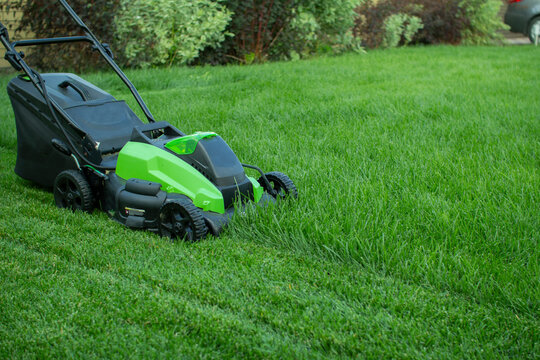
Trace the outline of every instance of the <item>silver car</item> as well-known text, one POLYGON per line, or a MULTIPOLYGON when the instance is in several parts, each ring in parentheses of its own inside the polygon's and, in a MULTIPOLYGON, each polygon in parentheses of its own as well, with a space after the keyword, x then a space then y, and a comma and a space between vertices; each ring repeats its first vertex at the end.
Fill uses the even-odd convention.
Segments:
POLYGON ((540 0, 509 0, 509 4, 504 19, 505 23, 510 26, 510 31, 524 34, 528 36, 530 40, 534 43, 538 35, 538 43, 540 43, 540 0))

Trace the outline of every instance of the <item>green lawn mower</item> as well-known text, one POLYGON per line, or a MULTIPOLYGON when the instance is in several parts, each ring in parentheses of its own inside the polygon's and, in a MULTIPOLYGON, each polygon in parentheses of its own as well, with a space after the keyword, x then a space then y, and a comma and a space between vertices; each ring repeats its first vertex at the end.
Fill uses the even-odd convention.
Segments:
POLYGON ((0 39, 6 50, 5 58, 16 70, 24 72, 9 82, 7 90, 15 113, 17 136, 17 157, 15 171, 21 177, 52 189, 57 207, 90 212, 95 208, 99 208, 121 223, 131 228, 151 230, 167 237, 194 241, 205 237, 208 232, 217 236, 235 212, 250 203, 265 204, 278 198, 297 197, 297 190, 294 184, 285 174, 278 172, 265 173, 256 166, 242 164, 224 140, 214 132, 202 132, 186 135, 167 122, 157 122, 133 85, 114 61, 109 45, 100 43, 65 0, 58 0, 85 35, 30 40, 10 41, 7 29, 0 22, 0 39), (144 124, 125 103, 74 74, 62 73, 41 74, 29 67, 16 47, 67 43, 87 42, 98 51, 130 90, 148 121, 144 124), (249 168, 261 173, 258 179, 247 176, 243 168, 249 168))

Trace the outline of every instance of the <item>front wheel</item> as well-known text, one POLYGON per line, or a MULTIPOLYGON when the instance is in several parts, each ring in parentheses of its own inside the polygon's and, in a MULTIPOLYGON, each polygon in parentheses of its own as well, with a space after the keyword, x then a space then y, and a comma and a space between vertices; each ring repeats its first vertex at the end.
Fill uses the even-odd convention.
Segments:
POLYGON ((159 225, 160 236, 168 237, 174 240, 179 239, 193 242, 201 239, 205 237, 207 233, 207 229, 202 212, 189 199, 173 199, 166 202, 162 207, 160 212, 159 225))
POLYGON ((529 38, 532 43, 535 43, 537 35, 538 37, 538 44, 540 44, 540 17, 535 17, 531 22, 529 26, 528 33, 529 38))
POLYGON ((269 172, 265 174, 270 186, 269 188, 262 175, 258 180, 259 184, 264 188, 264 190, 275 198, 285 198, 288 196, 295 198, 299 197, 298 196, 298 192, 296 187, 291 179, 287 175, 280 172, 274 172, 269 172))

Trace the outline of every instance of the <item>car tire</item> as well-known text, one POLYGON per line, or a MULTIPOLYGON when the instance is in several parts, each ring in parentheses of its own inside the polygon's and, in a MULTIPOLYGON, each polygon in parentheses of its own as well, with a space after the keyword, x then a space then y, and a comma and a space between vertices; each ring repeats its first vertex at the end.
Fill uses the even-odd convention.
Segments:
POLYGON ((533 18, 530 23, 528 29, 528 36, 531 42, 535 44, 535 34, 537 33, 539 38, 538 41, 539 45, 540 43, 540 16, 536 16, 538 17, 533 18))

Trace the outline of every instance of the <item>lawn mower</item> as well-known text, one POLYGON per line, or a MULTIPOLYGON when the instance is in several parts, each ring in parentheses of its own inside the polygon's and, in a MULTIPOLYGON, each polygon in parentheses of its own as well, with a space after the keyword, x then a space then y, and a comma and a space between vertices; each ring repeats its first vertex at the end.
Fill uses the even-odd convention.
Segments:
POLYGON ((17 154, 15 173, 21 177, 53 190, 57 207, 90 212, 97 207, 129 228, 150 230, 166 237, 196 241, 210 233, 217 236, 236 211, 242 211, 247 204, 265 204, 280 198, 297 197, 297 189, 289 177, 279 172, 264 172, 258 167, 241 163, 231 149, 220 136, 212 132, 199 132, 187 135, 165 121, 156 121, 134 86, 114 61, 110 46, 100 42, 65 0, 58 0, 84 35, 15 41, 11 43, 6 27, 0 23, 0 39, 6 50, 5 58, 14 69, 23 72, 9 82, 7 89, 15 115, 17 138, 17 154), (73 43, 86 41, 101 55, 129 89, 147 119, 147 124, 140 120, 127 104, 78 76, 70 73, 53 73, 41 74, 29 67, 23 59, 24 53, 16 51, 17 47, 73 43), (246 175, 244 168, 249 168, 261 174, 258 180, 246 175))

